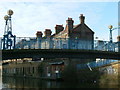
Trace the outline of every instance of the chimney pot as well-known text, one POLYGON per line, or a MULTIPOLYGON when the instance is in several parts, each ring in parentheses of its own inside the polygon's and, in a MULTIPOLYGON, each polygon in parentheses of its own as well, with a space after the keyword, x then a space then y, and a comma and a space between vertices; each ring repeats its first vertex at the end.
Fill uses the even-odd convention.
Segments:
POLYGON ((80 20, 80 23, 83 24, 84 24, 85 20, 85 16, 82 15, 84 14, 80 14, 80 18, 79 16, 80 20))
POLYGON ((37 31, 36 36, 37 37, 42 37, 43 33, 41 31, 37 31))
POLYGON ((56 30, 56 34, 57 34, 62 31, 64 30, 64 29, 63 25, 56 25, 55 30, 56 30))
POLYGON ((45 37, 50 37, 52 32, 51 29, 45 29, 44 33, 45 35, 45 37))

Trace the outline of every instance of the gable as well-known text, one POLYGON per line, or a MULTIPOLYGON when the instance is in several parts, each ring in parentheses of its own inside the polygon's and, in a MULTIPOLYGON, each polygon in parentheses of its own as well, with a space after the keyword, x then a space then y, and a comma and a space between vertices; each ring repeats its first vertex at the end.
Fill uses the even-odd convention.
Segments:
POLYGON ((65 29, 57 34, 53 34, 55 35, 52 37, 61 38, 67 38, 68 36, 68 26, 66 25, 65 29))
POLYGON ((74 27, 72 32, 79 32, 77 33, 82 32, 86 32, 94 34, 94 32, 85 24, 79 24, 74 27))

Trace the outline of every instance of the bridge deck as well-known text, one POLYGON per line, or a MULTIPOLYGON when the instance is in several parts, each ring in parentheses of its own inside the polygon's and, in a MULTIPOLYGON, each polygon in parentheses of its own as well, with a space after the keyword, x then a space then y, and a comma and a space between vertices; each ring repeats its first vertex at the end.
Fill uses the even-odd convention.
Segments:
POLYGON ((83 50, 77 49, 79 50, 69 49, 16 49, 12 50, 2 50, 2 60, 12 59, 27 58, 36 58, 34 57, 43 58, 78 58, 93 59, 97 58, 108 59, 115 59, 120 60, 120 52, 114 52, 106 51, 90 50, 83 50))

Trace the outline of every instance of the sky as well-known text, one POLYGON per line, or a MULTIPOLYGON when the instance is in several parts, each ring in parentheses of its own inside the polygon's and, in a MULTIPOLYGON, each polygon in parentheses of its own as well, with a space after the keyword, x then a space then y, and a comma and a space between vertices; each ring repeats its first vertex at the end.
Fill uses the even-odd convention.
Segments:
MULTIPOLYGON (((37 31, 42 31, 44 34, 44 30, 47 29, 51 29, 53 35, 55 32, 54 26, 55 28, 56 24, 58 25, 62 25, 65 27, 67 18, 69 17, 72 18, 74 21, 74 25, 76 25, 80 23, 79 17, 81 13, 82 14, 85 16, 85 23, 95 32, 94 37, 98 37, 98 39, 103 40, 109 40, 109 30, 108 26, 113 24, 113 28, 118 27, 118 0, 99 0, 101 1, 96 0, 92 0, 88 2, 88 0, 81 1, 77 0, 66 0, 62 1, 54 0, 48 0, 50 1, 44 0, 39 1, 37 0, 13 0, 4 0, 0 0, 0 37, 2 37, 4 33, 5 22, 4 17, 7 13, 8 10, 11 9, 15 12, 14 13, 12 16, 12 33, 18 37, 33 37, 37 36, 35 35, 37 31)), ((112 32, 113 34, 113 40, 116 41, 117 41, 118 31, 117 29, 112 32)))

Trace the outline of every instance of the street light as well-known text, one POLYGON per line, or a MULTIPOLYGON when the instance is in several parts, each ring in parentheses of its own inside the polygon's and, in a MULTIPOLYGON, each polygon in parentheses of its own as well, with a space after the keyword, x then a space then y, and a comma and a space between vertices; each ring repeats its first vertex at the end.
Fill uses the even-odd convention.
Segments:
POLYGON ((13 15, 13 11, 11 9, 7 11, 8 15, 13 15))
MULTIPOLYGON (((112 40, 112 31, 116 29, 118 29, 119 31, 120 27, 120 26, 119 26, 115 28, 114 29, 112 25, 109 25, 108 27, 110 30, 110 43, 114 42, 112 40)), ((120 44, 118 43, 118 53, 120 50, 120 44)), ((119 43, 119 35, 118 37, 118 41, 119 43)))
POLYGON ((6 20, 8 20, 9 16, 7 15, 5 15, 4 18, 6 20))
POLYGON ((116 29, 120 29, 120 26, 119 26, 115 28, 114 29, 112 25, 109 25, 108 27, 110 30, 110 42, 113 42, 112 37, 112 31, 116 29))
POLYGON ((112 39, 112 34, 113 28, 112 30, 113 26, 111 25, 108 26, 108 27, 110 30, 110 42, 112 43, 113 42, 112 39))
POLYGON ((10 9, 10 10, 7 11, 7 14, 9 14, 4 16, 4 20, 6 21, 5 26, 4 35, 2 36, 4 36, 2 40, 3 42, 3 49, 12 49, 13 48, 14 49, 15 48, 16 36, 14 35, 12 35, 12 23, 11 16, 12 16, 14 12, 10 9))

